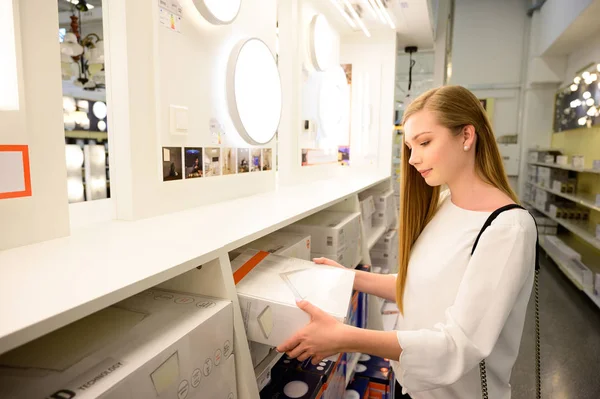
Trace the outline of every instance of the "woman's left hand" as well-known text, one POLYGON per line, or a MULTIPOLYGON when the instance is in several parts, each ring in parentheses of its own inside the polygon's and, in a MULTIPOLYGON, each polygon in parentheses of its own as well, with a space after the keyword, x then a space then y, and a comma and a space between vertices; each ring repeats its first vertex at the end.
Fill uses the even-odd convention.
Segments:
POLYGON ((342 339, 349 326, 345 325, 315 306, 306 301, 300 301, 296 305, 310 315, 311 319, 310 323, 298 331, 289 339, 284 343, 277 347, 277 352, 285 352, 290 358, 297 358, 300 362, 312 357, 312 363, 316 365, 325 358, 343 351, 342 339))

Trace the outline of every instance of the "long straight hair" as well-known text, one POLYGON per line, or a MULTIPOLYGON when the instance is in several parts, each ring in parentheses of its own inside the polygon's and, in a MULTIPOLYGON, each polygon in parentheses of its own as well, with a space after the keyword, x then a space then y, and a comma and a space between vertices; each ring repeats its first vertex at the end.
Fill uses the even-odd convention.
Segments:
MULTIPOLYGON (((464 127, 468 125, 474 126, 476 134, 475 155, 475 168, 478 175, 483 181, 496 187, 510 197, 516 203, 520 202, 510 186, 490 122, 485 111, 477 97, 464 87, 458 86, 444 86, 427 91, 414 100, 407 108, 403 117, 403 126, 413 114, 425 109, 433 112, 439 124, 449 129, 455 136, 461 134, 464 127)), ((399 262, 396 292, 396 301, 400 312, 404 314, 404 295, 408 272, 408 267, 411 251, 415 242, 437 211, 441 187, 430 187, 414 167, 409 164, 410 152, 403 139, 403 148, 401 178, 399 253, 399 262)))

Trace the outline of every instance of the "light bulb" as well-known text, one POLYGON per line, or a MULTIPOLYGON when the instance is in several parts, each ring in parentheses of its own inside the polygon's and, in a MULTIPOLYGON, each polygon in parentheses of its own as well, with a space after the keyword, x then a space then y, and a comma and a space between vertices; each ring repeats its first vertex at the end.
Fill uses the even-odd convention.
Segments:
POLYGON ((581 117, 580 119, 579 117, 578 124, 582 126, 586 124, 586 122, 587 118, 585 117, 581 117))
POLYGON ((599 76, 595 73, 593 73, 592 75, 591 73, 591 77, 590 75, 592 81, 597 81, 598 77, 599 76))
POLYGON ((596 67, 598 72, 600 72, 600 63, 596 65, 598 66, 596 67))
POLYGON ((594 101, 595 102, 593 98, 590 98, 586 100, 586 104, 587 106, 591 106, 594 105, 594 101))
POLYGON ((581 77, 578 76, 574 78, 574 82, 575 84, 579 84, 581 81, 581 77))
POLYGON ((592 116, 592 117, 596 116, 597 110, 597 108, 593 106, 588 109, 587 114, 588 116, 592 116))
POLYGON ((593 83, 593 78, 592 80, 591 76, 589 77, 584 80, 587 85, 589 85, 593 83))
POLYGON ((587 91, 583 93, 583 98, 587 100, 588 99, 591 97, 591 93, 588 91, 587 91))
POLYGON ((584 80, 589 78, 590 76, 590 72, 586 71, 582 73, 582 77, 584 80))
POLYGON ((578 85, 574 83, 574 85, 573 83, 570 87, 571 91, 573 91, 573 92, 577 90, 578 89, 578 85))

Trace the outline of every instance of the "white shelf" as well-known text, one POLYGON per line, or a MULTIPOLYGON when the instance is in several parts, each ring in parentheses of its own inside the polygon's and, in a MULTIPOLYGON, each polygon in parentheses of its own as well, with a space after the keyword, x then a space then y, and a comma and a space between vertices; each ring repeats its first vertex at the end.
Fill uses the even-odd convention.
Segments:
POLYGON ((380 226, 374 227, 372 232, 370 236, 368 238, 368 249, 371 250, 376 243, 383 235, 386 231, 386 226, 382 225, 380 226))
POLYGON ((347 364, 346 377, 346 382, 345 386, 347 387, 354 376, 355 370, 356 365, 357 365, 361 355, 361 353, 354 353, 352 354, 348 354, 352 357, 348 360, 347 364))
POLYGON ((565 166, 556 164, 539 162, 530 162, 527 164, 535 166, 540 166, 552 168, 565 170, 578 172, 581 173, 585 173, 600 174, 600 170, 595 169, 591 169, 577 168, 570 166, 565 166))
POLYGON ((526 182, 536 188, 540 189, 561 197, 569 200, 586 207, 593 210, 600 212, 600 206, 597 206, 595 202, 595 196, 593 195, 586 196, 566 194, 549 188, 544 187, 538 184, 526 182))
POLYGON ((390 178, 390 175, 358 174, 354 174, 303 184, 280 187, 274 191, 139 221, 114 221, 100 225, 72 231, 71 236, 0 252, 0 354, 146 289, 150 288, 217 258, 226 256, 229 251, 339 202, 390 178), (209 231, 200 226, 211 226, 209 231))
POLYGON ((582 284, 577 281, 571 274, 568 269, 564 264, 562 260, 551 251, 549 249, 545 244, 544 240, 539 240, 540 247, 544 250, 549 257, 556 263, 559 268, 565 275, 579 290, 583 290, 582 284))
POLYGON ((568 230, 577 235, 591 245, 600 250, 600 240, 596 239, 594 235, 590 232, 585 224, 571 222, 567 220, 559 218, 554 217, 531 202, 526 202, 540 212, 564 227, 568 230))

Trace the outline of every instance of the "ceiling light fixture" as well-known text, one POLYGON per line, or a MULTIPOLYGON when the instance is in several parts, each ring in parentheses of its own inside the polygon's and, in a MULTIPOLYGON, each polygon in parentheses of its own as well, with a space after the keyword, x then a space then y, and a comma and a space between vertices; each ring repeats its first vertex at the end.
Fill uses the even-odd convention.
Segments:
POLYGON ((371 37, 370 33, 364 24, 364 23, 357 13, 353 6, 350 4, 349 0, 343 0, 343 1, 345 5, 348 9, 351 15, 354 19, 363 32, 367 37, 371 37))
POLYGON ((581 77, 578 76, 574 78, 574 82, 575 84, 579 84, 581 81, 581 77))
POLYGON ((375 19, 379 18, 380 21, 385 24, 386 22, 384 17, 379 8, 376 4, 374 0, 365 0, 369 6, 369 8, 373 11, 371 12, 375 15, 375 19))
POLYGON ((65 0, 65 1, 75 5, 78 10, 83 12, 88 11, 95 8, 95 6, 91 4, 88 4, 87 1, 83 0, 65 0))
POLYGON ((587 99, 591 98, 591 93, 588 91, 587 91, 583 93, 583 98, 587 100, 587 99))
POLYGON ((395 30, 396 28, 395 24, 394 24, 388 11, 386 7, 382 4, 381 0, 375 0, 381 10, 381 11, 391 28, 395 30))
POLYGON ((351 19, 349 15, 345 12, 337 0, 330 0, 330 1, 341 14, 346 21, 351 27, 352 29, 356 29, 357 27, 356 23, 351 19))
POLYGON ((576 91, 578 89, 578 85, 574 83, 575 84, 571 84, 570 88, 572 92, 576 91))
POLYGON ((194 4, 203 17, 212 24, 221 25, 231 24, 236 18, 239 13, 241 6, 241 0, 194 0, 194 4))

